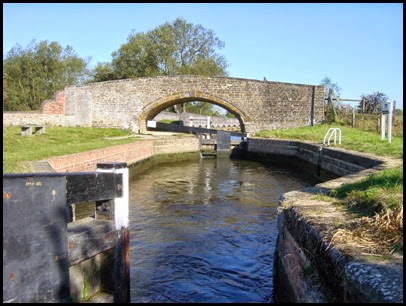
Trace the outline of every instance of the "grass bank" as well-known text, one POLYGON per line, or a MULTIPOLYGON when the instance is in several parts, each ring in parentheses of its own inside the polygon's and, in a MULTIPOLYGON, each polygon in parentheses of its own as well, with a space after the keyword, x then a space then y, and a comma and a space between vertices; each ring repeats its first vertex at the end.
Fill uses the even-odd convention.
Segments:
POLYGON ((131 132, 115 129, 88 128, 80 127, 46 127, 46 132, 43 134, 36 134, 32 136, 21 136, 21 131, 20 127, 3 127, 3 173, 30 172, 29 161, 41 160, 52 157, 82 152, 125 143, 137 141, 137 137, 131 137, 119 139, 111 139, 111 138, 123 136, 130 136, 131 132))
MULTIPOLYGON (((379 156, 389 156, 397 158, 403 158, 403 137, 392 136, 392 142, 390 143, 386 140, 381 140, 381 135, 375 132, 365 131, 345 125, 335 124, 320 124, 318 125, 287 129, 282 129, 266 131, 260 131, 253 136, 258 137, 286 139, 291 139, 303 141, 308 141, 322 144, 326 133, 330 127, 339 127, 342 132, 342 143, 339 147, 360 152, 369 153, 379 156)), ((332 144, 331 139, 329 144, 332 144)))
MULTIPOLYGON (((403 165, 394 168, 383 170, 378 173, 371 175, 360 181, 352 184, 345 184, 326 195, 320 197, 324 200, 332 202, 348 211, 354 218, 348 227, 338 231, 335 236, 335 240, 338 244, 340 239, 347 241, 352 240, 360 242, 371 250, 371 252, 383 254, 397 252, 403 253, 403 165)), ((381 135, 373 131, 367 131, 337 123, 278 130, 262 131, 254 135, 258 137, 287 139, 312 142, 322 144, 326 133, 330 127, 339 127, 342 132, 342 144, 338 147, 360 152, 373 154, 377 156, 386 156, 396 158, 403 158, 403 136, 392 136, 391 144, 386 140, 381 140, 381 135)))
POLYGON ((334 239, 336 243, 352 241, 359 245, 363 245, 365 252, 372 254, 378 254, 385 256, 395 253, 399 253, 403 254, 403 165, 389 169, 382 170, 378 173, 369 176, 355 183, 349 184, 345 184, 338 188, 332 190, 325 196, 318 196, 323 200, 331 202, 336 206, 342 208, 353 216, 352 220, 335 234, 334 239))

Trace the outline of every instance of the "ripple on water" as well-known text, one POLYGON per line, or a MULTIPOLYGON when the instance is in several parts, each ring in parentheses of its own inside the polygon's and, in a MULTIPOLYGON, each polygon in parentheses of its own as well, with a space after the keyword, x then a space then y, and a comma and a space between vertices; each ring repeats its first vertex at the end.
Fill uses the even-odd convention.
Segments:
POLYGON ((181 164, 160 166, 138 176, 130 182, 130 196, 131 302, 272 302, 273 289, 272 278, 273 256, 277 236, 276 219, 276 207, 281 193, 306 186, 306 182, 288 176, 289 171, 269 168, 255 162, 221 159, 204 159, 199 162, 186 162, 181 164))

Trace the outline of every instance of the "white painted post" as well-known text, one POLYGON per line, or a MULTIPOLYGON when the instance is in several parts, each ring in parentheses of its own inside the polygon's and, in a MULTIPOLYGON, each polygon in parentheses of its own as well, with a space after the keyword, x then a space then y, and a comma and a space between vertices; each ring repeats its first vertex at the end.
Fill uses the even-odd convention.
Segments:
POLYGON ((96 172, 122 173, 123 177, 122 186, 122 197, 116 198, 113 199, 114 203, 114 221, 116 230, 119 230, 123 228, 128 228, 129 212, 129 175, 127 165, 125 162, 114 162, 112 163, 101 163, 97 164, 97 168, 96 172))
POLYGON ((383 140, 385 139, 385 135, 386 125, 385 127, 386 123, 385 125, 386 121, 386 115, 384 114, 382 114, 381 119, 381 139, 383 140))
POLYGON ((393 101, 389 101, 389 108, 388 125, 388 142, 391 143, 392 124, 393 108, 393 101))
POLYGON ((211 127, 211 120, 210 116, 207 116, 207 129, 210 129, 211 127))
POLYGON ((190 127, 193 127, 193 117, 190 117, 189 121, 190 123, 190 127))
POLYGON ((114 223, 117 233, 115 236, 115 240, 113 269, 111 274, 113 278, 114 288, 114 303, 130 303, 130 233, 128 224, 129 222, 129 178, 127 164, 124 162, 108 162, 106 163, 98 163, 96 172, 122 173, 122 179, 121 185, 122 191, 122 196, 118 198, 113 198, 114 206, 114 223))
POLYGON ((157 128, 156 127, 156 121, 150 120, 148 120, 147 123, 147 127, 157 128))

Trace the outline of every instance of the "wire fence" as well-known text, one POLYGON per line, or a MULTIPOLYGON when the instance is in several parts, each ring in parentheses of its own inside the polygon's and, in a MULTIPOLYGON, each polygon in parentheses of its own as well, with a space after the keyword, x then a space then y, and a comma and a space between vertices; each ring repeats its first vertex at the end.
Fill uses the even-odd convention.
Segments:
MULTIPOLYGON (((381 114, 363 114, 355 112, 349 111, 344 111, 342 110, 337 112, 337 121, 359 129, 372 132, 381 133, 381 114)), ((392 135, 395 136, 403 137, 403 115, 394 115, 392 122, 392 135)))

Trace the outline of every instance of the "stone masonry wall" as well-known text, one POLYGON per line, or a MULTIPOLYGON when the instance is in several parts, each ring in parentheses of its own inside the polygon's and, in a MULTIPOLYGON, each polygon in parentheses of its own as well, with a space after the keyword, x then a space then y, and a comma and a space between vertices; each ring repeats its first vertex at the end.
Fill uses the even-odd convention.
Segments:
POLYGON ((43 125, 56 126, 65 126, 65 115, 61 114, 44 114, 36 112, 3 112, 3 126, 17 126, 31 124, 43 125))
POLYGON ((197 100, 211 102, 226 108, 242 120, 247 130, 251 132, 263 129, 268 129, 309 125, 311 116, 317 123, 323 119, 324 96, 324 86, 318 86, 231 78, 186 76, 178 76, 174 77, 160 77, 131 79, 94 83, 83 86, 73 86, 65 88, 65 104, 66 114, 73 115, 84 125, 103 127, 130 128, 135 131, 142 130, 146 120, 150 120, 167 107, 177 103, 197 100), (315 108, 312 116, 312 104, 315 108))
POLYGON ((187 137, 189 138, 175 139, 158 139, 154 140, 154 148, 153 155, 160 154, 170 154, 179 153, 194 152, 199 150, 199 139, 196 137, 187 137))
MULTIPOLYGON (((159 113, 169 106, 182 102, 199 101, 211 102, 225 108, 235 115, 246 132, 254 132, 265 129, 286 128, 310 125, 311 121, 318 123, 322 121, 324 116, 324 86, 286 83, 222 77, 181 76, 165 77, 156 77, 129 79, 93 83, 81 86, 69 86, 62 91, 56 93, 53 100, 44 101, 41 108, 43 116, 51 116, 60 115, 57 122, 52 118, 47 121, 50 125, 108 127, 126 129, 130 129, 136 132, 144 132, 146 128, 146 121, 151 120, 159 113)), ((14 114, 21 124, 26 117, 14 114)), ((35 117, 35 119, 46 121, 44 118, 35 117)))

